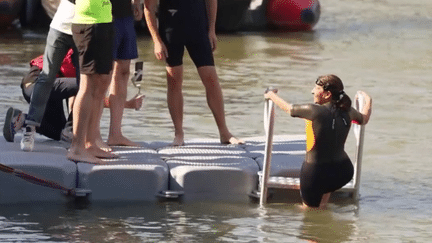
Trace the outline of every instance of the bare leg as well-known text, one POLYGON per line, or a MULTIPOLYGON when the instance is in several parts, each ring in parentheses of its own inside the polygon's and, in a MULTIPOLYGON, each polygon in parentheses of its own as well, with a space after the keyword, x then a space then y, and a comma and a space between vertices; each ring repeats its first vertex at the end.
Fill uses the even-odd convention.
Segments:
MULTIPOLYGON (((104 142, 101 136, 100 129, 100 122, 97 122, 97 128, 94 130, 96 139, 95 140, 96 146, 100 148, 102 150, 106 152, 110 152, 112 151, 111 147, 109 147, 107 143, 104 142)), ((99 111, 98 118, 96 118, 100 121, 101 118, 103 113, 103 109, 102 107, 99 111)))
POLYGON ((319 208, 321 209, 325 209, 327 206, 327 204, 330 198, 331 194, 332 193, 327 193, 323 195, 321 200, 319 208))
POLYGON ((123 113, 125 105, 127 94, 127 84, 129 79, 130 71, 130 60, 115 60, 113 68, 113 76, 111 82, 109 94, 110 112, 110 126, 108 138, 107 143, 111 146, 139 146, 138 144, 130 140, 123 136, 121 128, 123 113))
POLYGON ((95 156, 99 158, 114 158, 118 157, 118 156, 110 152, 113 150, 102 140, 100 132, 100 121, 102 114, 102 110, 104 108, 99 109, 99 114, 92 115, 90 122, 90 124, 94 124, 95 128, 88 128, 91 129, 91 134, 93 140, 94 138, 94 142, 88 140, 86 144, 86 149, 90 152, 95 156))
POLYGON ((219 130, 221 143, 228 144, 243 144, 243 141, 234 137, 229 131, 226 125, 224 108, 224 104, 222 92, 218 79, 215 67, 213 66, 204 66, 198 68, 198 72, 203 83, 205 87, 206 91, 207 102, 212 112, 219 130))
POLYGON ((96 82, 93 82, 94 74, 90 75, 82 74, 80 88, 77 95, 74 103, 73 112, 73 139, 71 145, 67 154, 67 159, 77 162, 82 162, 94 164, 104 164, 104 162, 97 158, 86 149, 86 139, 89 126, 90 117, 93 112, 94 107, 93 102, 95 98, 94 95, 94 91, 98 88, 96 82))
POLYGON ((167 93, 167 99, 169 111, 174 125, 175 132, 175 136, 172 145, 176 146, 180 146, 184 144, 183 119, 183 97, 182 93, 183 71, 183 66, 177 66, 175 67, 167 67, 167 84, 168 88, 167 93))
POLYGON ((327 204, 331 195, 331 193, 327 193, 322 196, 322 198, 319 207, 310 207, 303 202, 302 206, 300 206, 301 209, 311 211, 321 210, 325 210, 327 208, 327 204))
POLYGON ((89 123, 88 134, 86 142, 86 148, 95 156, 101 158, 115 158, 118 156, 109 152, 108 152, 101 149, 96 142, 100 137, 100 120, 102 112, 104 98, 109 85, 110 79, 110 75, 105 74, 98 75, 98 83, 99 81, 98 89, 94 93, 95 99, 93 105, 94 113, 92 113, 90 119, 89 123))

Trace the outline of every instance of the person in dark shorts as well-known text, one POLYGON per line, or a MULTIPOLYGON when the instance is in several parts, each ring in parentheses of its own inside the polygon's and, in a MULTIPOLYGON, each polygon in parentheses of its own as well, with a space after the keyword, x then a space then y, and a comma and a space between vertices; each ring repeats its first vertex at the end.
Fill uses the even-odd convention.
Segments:
POLYGON ((67 155, 67 159, 77 162, 82 162, 96 164, 102 164, 106 163, 100 158, 113 158, 117 156, 110 152, 102 150, 96 143, 96 139, 100 137, 100 132, 98 131, 100 119, 99 115, 103 106, 103 99, 110 83, 110 73, 112 69, 113 57, 113 45, 114 31, 112 21, 112 8, 110 0, 76 0, 75 11, 75 15, 72 25, 72 32, 74 41, 79 51, 80 74, 80 87, 73 106, 73 139, 67 155))
POLYGON ((136 20, 141 20, 143 14, 143 10, 139 0, 111 0, 114 30, 115 34, 114 41, 114 48, 113 57, 114 61, 113 72, 109 89, 110 115, 110 124, 108 136, 106 144, 100 138, 100 145, 105 147, 105 149, 110 150, 110 146, 139 146, 138 144, 123 136, 121 127, 127 94, 127 84, 129 80, 131 59, 134 59, 138 57, 138 53, 136 35, 134 24, 136 20))
POLYGON ((206 90, 207 102, 214 116, 219 132, 221 144, 240 144, 244 142, 231 134, 226 125, 223 98, 222 92, 214 64, 213 52, 216 48, 217 42, 215 30, 216 15, 217 9, 217 0, 161 0, 159 6, 159 11, 157 11, 157 0, 145 0, 144 9, 147 24, 154 43, 154 52, 157 59, 166 61, 167 79, 167 98, 168 106, 175 130, 175 136, 172 145, 177 146, 184 144, 183 118, 183 97, 182 93, 183 73, 183 64, 182 60, 185 47, 198 70, 198 73, 206 90), (159 28, 159 32, 157 29, 156 11, 158 12, 159 28))
POLYGON ((344 87, 342 81, 335 75, 320 76, 316 81, 316 84, 312 92, 314 96, 314 104, 306 104, 292 105, 286 102, 273 91, 268 91, 265 95, 265 99, 271 99, 274 103, 293 117, 297 117, 305 119, 306 123, 306 157, 301 169, 300 178, 300 190, 303 202, 308 207, 315 207, 325 208, 331 193, 341 188, 352 179, 354 169, 351 161, 344 149, 345 142, 351 126, 351 122, 355 122, 359 124, 367 124, 370 119, 372 100, 365 92, 359 91, 365 98, 365 105, 361 112, 359 112, 351 107, 351 100, 348 95, 344 92, 344 87))
MULTIPOLYGON (((79 82, 76 77, 75 67, 71 61, 72 53, 72 49, 70 49, 63 61, 47 102, 45 111, 40 126, 36 127, 36 132, 54 140, 61 140, 68 143, 72 142, 72 113, 70 113, 73 100, 77 93, 79 88, 79 82), (65 100, 69 108, 69 112, 65 112, 63 104, 65 100)), ((30 61, 30 70, 23 78, 20 86, 25 100, 30 103, 35 84, 43 68, 42 55, 30 61)), ((125 102, 124 108, 139 110, 142 106, 143 100, 143 95, 138 94, 125 102)), ((10 107, 9 110, 11 114, 9 119, 21 120, 21 127, 25 126, 25 118, 26 114, 17 109, 10 107)), ((10 142, 14 141, 13 133, 7 125, 9 123, 5 123, 3 130, 3 134, 5 139, 10 142)), ((104 108, 110 108, 110 103, 107 96, 104 98, 104 108)))

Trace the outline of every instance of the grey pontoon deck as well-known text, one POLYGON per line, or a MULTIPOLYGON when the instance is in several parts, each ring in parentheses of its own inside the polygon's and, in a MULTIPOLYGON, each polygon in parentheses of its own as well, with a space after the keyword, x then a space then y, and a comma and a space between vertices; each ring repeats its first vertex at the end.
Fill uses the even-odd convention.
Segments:
MULTIPOLYGON (((195 139, 187 141, 184 146, 176 147, 170 147, 168 142, 141 142, 142 147, 113 147, 114 153, 120 155, 118 159, 107 160, 107 165, 95 165, 83 163, 75 163, 66 159, 66 149, 60 142, 48 140, 41 136, 36 137, 35 150, 31 152, 21 152, 19 143, 20 135, 17 135, 15 143, 9 143, 0 137, 0 163, 37 177, 57 183, 66 187, 88 192, 88 200, 92 202, 143 201, 157 201, 161 198, 181 196, 181 200, 207 200, 248 201, 252 195, 258 191, 259 183, 259 173, 263 167, 265 137, 253 137, 245 139, 246 145, 221 145, 217 139, 195 139)), ((270 182, 279 178, 283 178, 291 185, 284 188, 296 188, 301 167, 305 152, 305 135, 280 135, 273 138, 273 153, 270 182)), ((56 189, 34 184, 10 174, 0 172, 0 204, 48 202, 64 202, 70 200, 62 193, 56 189)))

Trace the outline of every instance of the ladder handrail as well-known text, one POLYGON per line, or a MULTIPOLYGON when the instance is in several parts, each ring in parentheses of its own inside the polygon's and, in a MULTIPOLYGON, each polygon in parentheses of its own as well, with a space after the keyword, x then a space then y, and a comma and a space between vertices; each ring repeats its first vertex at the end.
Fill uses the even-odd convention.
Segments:
POLYGON ((266 139, 265 148, 263 168, 261 184, 260 193, 260 206, 262 206, 266 203, 267 197, 267 191, 268 193, 267 187, 268 179, 270 174, 270 170, 272 153, 273 138, 274 118, 275 113, 274 110, 274 103, 271 99, 266 99, 264 106, 264 127, 266 135, 266 139))
MULTIPOLYGON (((359 194, 360 183, 361 169, 363 150, 364 137, 365 129, 365 125, 361 125, 353 123, 353 130, 356 140, 355 165, 354 163, 355 168, 354 173, 354 181, 353 181, 355 191, 353 194, 353 198, 356 199, 358 198, 359 194)), ((365 104, 365 97, 359 92, 357 92, 357 98, 355 101, 354 108, 358 111, 360 112, 363 108, 365 104)))

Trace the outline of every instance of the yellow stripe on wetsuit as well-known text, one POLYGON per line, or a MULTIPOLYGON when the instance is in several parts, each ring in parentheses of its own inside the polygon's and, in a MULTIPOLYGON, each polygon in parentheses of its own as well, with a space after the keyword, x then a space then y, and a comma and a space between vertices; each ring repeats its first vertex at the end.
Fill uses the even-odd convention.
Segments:
POLYGON ((313 128, 313 123, 311 120, 307 120, 305 119, 306 141, 306 151, 308 152, 312 150, 315 145, 315 138, 313 128))

